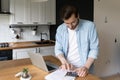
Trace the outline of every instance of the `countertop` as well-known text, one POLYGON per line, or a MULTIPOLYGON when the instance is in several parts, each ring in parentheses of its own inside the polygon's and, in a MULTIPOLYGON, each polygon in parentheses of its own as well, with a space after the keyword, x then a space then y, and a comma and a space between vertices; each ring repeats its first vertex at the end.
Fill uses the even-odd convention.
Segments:
MULTIPOLYGON (((32 64, 29 58, 24 59, 12 60, 4 61, 0 61, 0 64, 3 64, 1 65, 0 66, 0 80, 21 80, 17 77, 15 77, 15 74, 19 72, 24 68, 28 68, 31 75, 32 75, 32 79, 30 80, 45 80, 44 77, 48 74, 50 73, 44 71, 44 70, 38 68, 33 65, 32 64)), ((86 75, 88 76, 81 78, 83 77, 78 77, 74 80, 102 80, 100 78, 94 75, 90 74, 86 75)), ((54 63, 58 65, 61 65, 60 61, 56 58, 52 56, 44 56, 45 61, 49 61, 54 63)))
POLYGON ((48 42, 46 43, 36 44, 36 42, 41 42, 39 41, 33 41, 19 42, 9 42, 9 47, 1 47, 0 50, 6 50, 15 49, 28 48, 37 47, 41 47, 54 46, 55 44, 55 42, 51 40, 47 40, 42 42, 48 42))

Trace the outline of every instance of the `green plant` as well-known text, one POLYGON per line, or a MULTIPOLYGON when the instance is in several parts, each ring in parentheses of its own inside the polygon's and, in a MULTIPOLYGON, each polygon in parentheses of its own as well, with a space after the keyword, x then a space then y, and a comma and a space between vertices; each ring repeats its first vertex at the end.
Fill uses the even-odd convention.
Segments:
POLYGON ((24 78, 28 78, 29 76, 28 72, 28 68, 23 68, 23 69, 22 73, 23 71, 22 76, 24 78))
POLYGON ((23 73, 28 73, 28 68, 23 68, 23 72, 22 70, 23 73))

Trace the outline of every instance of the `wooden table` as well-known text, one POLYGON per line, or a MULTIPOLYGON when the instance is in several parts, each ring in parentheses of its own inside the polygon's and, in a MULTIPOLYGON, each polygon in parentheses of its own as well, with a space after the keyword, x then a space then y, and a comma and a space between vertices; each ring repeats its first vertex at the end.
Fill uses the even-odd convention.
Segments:
MULTIPOLYGON (((49 75, 49 73, 42 70, 38 68, 31 64, 31 63, 30 59, 20 59, 18 60, 14 60, 4 61, 0 61, 0 80, 21 80, 17 77, 15 77, 15 74, 21 71, 22 71, 23 68, 28 68, 31 75, 32 75, 32 79, 30 80, 46 80, 44 78, 48 73, 49 75)), ((87 77, 83 78, 77 77, 76 80, 102 80, 97 77, 93 75, 89 74, 87 77)), ((55 64, 60 65, 60 62, 55 57, 51 56, 44 57, 46 61, 47 60, 48 60, 55 63, 55 64)))

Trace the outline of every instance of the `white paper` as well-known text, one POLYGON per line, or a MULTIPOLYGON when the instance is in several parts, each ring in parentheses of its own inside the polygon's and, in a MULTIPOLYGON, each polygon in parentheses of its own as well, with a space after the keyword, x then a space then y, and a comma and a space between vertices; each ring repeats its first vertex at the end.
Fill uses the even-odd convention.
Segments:
POLYGON ((75 80, 75 77, 69 76, 65 76, 67 72, 67 71, 60 69, 57 70, 51 73, 46 76, 45 75, 45 80, 75 80))

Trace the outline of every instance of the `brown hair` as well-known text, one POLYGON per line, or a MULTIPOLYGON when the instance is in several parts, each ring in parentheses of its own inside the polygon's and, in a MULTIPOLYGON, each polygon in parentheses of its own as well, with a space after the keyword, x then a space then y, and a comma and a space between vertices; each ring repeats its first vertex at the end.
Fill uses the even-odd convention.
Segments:
POLYGON ((73 5, 65 5, 62 9, 60 15, 62 20, 66 20, 70 18, 72 14, 75 14, 75 17, 78 17, 79 12, 77 7, 73 5))

